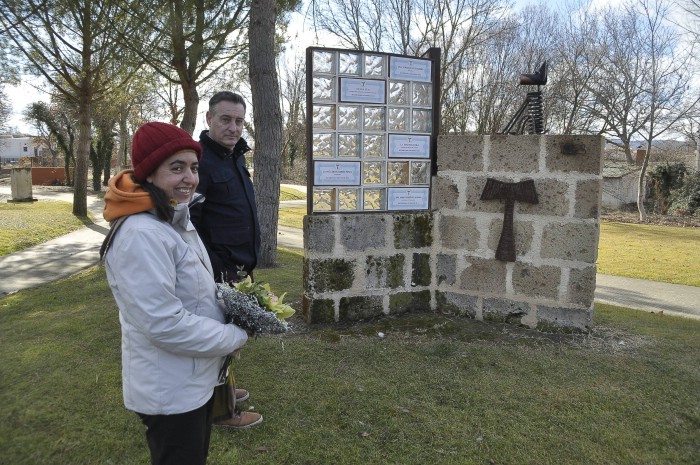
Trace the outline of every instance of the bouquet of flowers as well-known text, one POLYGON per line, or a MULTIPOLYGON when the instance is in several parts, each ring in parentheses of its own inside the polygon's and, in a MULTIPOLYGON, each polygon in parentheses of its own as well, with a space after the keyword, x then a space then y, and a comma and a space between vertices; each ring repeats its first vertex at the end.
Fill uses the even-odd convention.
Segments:
POLYGON ((295 310, 288 305, 283 303, 285 293, 278 297, 273 294, 268 283, 253 282, 249 276, 243 280, 231 285, 224 283, 217 283, 218 295, 224 302, 226 319, 227 323, 233 323, 244 329, 249 330, 257 334, 277 334, 284 333, 288 327, 288 323, 284 320, 294 314, 295 310))

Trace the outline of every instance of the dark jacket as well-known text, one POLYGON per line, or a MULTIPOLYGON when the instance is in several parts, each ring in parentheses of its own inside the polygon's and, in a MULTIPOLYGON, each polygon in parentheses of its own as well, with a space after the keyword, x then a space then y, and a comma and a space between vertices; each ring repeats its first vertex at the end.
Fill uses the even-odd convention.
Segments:
POLYGON ((237 281, 237 273, 241 268, 250 274, 256 266, 260 244, 260 230, 252 181, 246 165, 244 154, 251 149, 242 137, 231 152, 208 137, 208 131, 203 131, 200 135, 200 142, 203 148, 203 155, 199 165, 199 184, 196 191, 204 195, 204 201, 191 206, 191 218, 209 254, 216 281, 237 281))

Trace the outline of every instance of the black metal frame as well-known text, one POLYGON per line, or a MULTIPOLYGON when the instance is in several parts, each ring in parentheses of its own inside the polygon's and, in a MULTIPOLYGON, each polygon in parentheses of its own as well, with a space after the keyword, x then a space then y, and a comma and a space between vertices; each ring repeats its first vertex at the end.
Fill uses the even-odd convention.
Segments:
MULTIPOLYGON (((317 50, 340 52, 363 53, 375 53, 388 56, 404 57, 405 55, 375 51, 319 47, 307 47, 306 52, 306 111, 305 126, 307 170, 307 215, 313 215, 313 196, 314 178, 311 141, 313 137, 312 119, 313 97, 313 82, 311 69, 313 52, 317 50)), ((430 148, 431 178, 437 174, 437 137, 439 133, 440 121, 440 96, 441 82, 440 78, 441 48, 432 47, 419 58, 426 58, 432 61, 433 95, 433 112, 432 129, 430 137, 430 148)), ((429 188, 432 189, 432 178, 429 183, 429 188)), ((429 209, 431 208, 429 199, 429 209)))

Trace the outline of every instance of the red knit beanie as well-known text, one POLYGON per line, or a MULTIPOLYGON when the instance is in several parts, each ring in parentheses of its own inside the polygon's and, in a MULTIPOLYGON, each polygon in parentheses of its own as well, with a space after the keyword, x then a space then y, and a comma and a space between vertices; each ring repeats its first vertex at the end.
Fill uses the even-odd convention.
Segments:
POLYGON ((170 124, 159 122, 150 122, 144 124, 135 132, 132 140, 131 157, 135 178, 141 181, 145 180, 164 160, 180 151, 189 150, 196 152, 198 160, 201 159, 202 153, 201 145, 197 141, 193 140, 190 134, 178 127, 170 124))

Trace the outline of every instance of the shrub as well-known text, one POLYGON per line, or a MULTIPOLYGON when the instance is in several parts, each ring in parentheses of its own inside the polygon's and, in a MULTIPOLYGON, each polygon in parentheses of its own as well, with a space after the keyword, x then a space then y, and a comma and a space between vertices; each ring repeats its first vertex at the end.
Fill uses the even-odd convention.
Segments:
POLYGON ((682 185, 672 191, 671 196, 671 202, 668 210, 675 214, 688 215, 700 215, 700 172, 685 174, 682 185))
POLYGON ((649 200, 655 200, 655 206, 659 214, 666 214, 669 209, 671 201, 671 192, 679 188, 683 185, 684 179, 688 171, 686 165, 682 163, 664 163, 666 164, 656 166, 649 175, 650 181, 650 187, 649 200))

